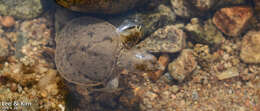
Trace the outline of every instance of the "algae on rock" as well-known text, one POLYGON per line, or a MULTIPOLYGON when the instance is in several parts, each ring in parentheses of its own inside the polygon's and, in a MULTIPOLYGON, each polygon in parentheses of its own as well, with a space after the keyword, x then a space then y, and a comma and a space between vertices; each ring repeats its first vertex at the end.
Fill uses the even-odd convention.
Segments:
POLYGON ((222 33, 216 28, 212 22, 212 20, 210 19, 204 22, 204 24, 200 23, 201 22, 197 19, 199 18, 193 18, 191 21, 191 23, 186 25, 185 28, 185 29, 188 33, 188 37, 193 40, 200 43, 210 44, 211 45, 218 44, 222 43, 225 39, 222 33))
POLYGON ((4 15, 14 16, 14 17, 22 19, 30 19, 39 16, 44 10, 43 2, 47 1, 45 0, 0 0, 0 13, 4 15))

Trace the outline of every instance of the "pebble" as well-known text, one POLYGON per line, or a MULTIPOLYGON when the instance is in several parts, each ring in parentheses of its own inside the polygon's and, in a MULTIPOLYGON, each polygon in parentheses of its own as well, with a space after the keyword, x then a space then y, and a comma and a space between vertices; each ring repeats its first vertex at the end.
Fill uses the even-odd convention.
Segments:
POLYGON ((260 41, 260 31, 249 31, 243 38, 241 48, 240 54, 240 58, 246 63, 260 63, 260 43, 259 45, 260 41))
POLYGON ((148 37, 137 45, 137 47, 141 49, 146 50, 149 52, 160 52, 173 53, 178 52, 183 49, 186 45, 185 39, 186 41, 186 35, 184 31, 183 33, 183 30, 177 28, 173 25, 168 25, 168 26, 161 28, 157 30, 149 37, 148 37))
POLYGON ((225 34, 229 36, 236 36, 240 35, 247 26, 248 24, 248 22, 253 15, 253 9, 252 11, 251 7, 243 6, 233 6, 235 7, 231 7, 223 8, 219 10, 214 14, 213 18, 213 22, 219 30, 220 30, 225 34))
POLYGON ((3 16, 5 17, 1 17, 0 20, 0 21, 3 26, 8 28, 14 26, 15 24, 15 19, 11 16, 3 16))
POLYGON ((59 94, 58 93, 58 86, 56 81, 57 71, 52 69, 51 69, 47 72, 46 76, 45 76, 39 80, 38 87, 39 87, 41 91, 41 95, 44 97, 48 95, 48 94, 53 95, 59 94))
POLYGON ((173 87, 172 85, 170 89, 173 93, 177 93, 179 90, 180 89, 179 86, 175 85, 173 85, 173 87))
POLYGON ((231 78, 239 76, 239 74, 238 69, 233 67, 233 68, 228 69, 216 75, 219 80, 222 80, 231 78))
POLYGON ((7 58, 9 55, 9 50, 10 52, 9 48, 11 44, 10 45, 10 41, 9 43, 6 39, 2 38, 0 38, 0 61, 2 61, 6 59, 7 59, 7 58))
POLYGON ((191 2, 193 6, 194 6, 200 10, 203 11, 207 11, 214 7, 220 0, 195 0, 191 2))
POLYGON ((192 71, 196 68, 197 64, 197 63, 194 56, 193 55, 193 51, 190 49, 184 49, 181 53, 179 57, 168 65, 168 69, 171 75, 174 79, 178 80, 178 82, 182 82, 186 77, 190 75, 192 71))
POLYGON ((195 11, 191 10, 191 7, 188 1, 184 0, 172 0, 170 1, 171 3, 173 11, 177 14, 175 15, 177 15, 184 18, 189 18, 195 15, 193 12, 195 11))
POLYGON ((11 91, 15 92, 16 90, 17 92, 18 87, 16 83, 12 83, 10 87, 11 91))
POLYGON ((169 62, 169 55, 165 54, 164 54, 160 56, 158 60, 158 64, 160 65, 160 69, 155 72, 149 73, 148 74, 149 78, 154 81, 157 81, 163 74, 163 73, 165 70, 169 62))

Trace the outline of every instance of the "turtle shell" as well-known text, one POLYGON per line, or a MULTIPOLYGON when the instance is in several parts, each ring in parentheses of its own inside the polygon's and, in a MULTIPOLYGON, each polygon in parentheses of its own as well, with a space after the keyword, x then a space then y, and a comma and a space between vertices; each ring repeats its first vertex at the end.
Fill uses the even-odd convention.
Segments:
POLYGON ((128 10, 142 5, 148 1, 150 0, 56 0, 56 2, 64 7, 68 8, 74 11, 84 12, 91 13, 112 14, 115 14, 127 11, 128 10))
POLYGON ((57 68, 63 78, 70 82, 77 84, 90 85, 98 83, 105 83, 116 76, 116 68, 117 56, 119 53, 118 39, 120 35, 116 32, 116 28, 111 24, 105 21, 96 18, 90 17, 82 17, 74 19, 65 25, 63 29, 59 32, 56 38, 56 43, 55 60, 57 68))

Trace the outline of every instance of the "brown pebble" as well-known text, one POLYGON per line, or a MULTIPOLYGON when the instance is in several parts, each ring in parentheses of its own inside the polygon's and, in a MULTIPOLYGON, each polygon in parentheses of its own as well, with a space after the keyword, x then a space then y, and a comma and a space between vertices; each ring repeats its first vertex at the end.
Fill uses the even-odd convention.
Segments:
POLYGON ((40 94, 43 98, 47 97, 47 91, 43 90, 41 90, 40 94))
POLYGON ((158 80, 160 78, 164 71, 169 62, 169 56, 167 54, 163 54, 165 55, 160 56, 158 60, 159 66, 160 64, 160 69, 155 72, 149 73, 148 74, 149 78, 154 81, 158 80))
POLYGON ((16 83, 12 83, 10 89, 10 90, 14 92, 17 91, 18 88, 16 83))
POLYGON ((14 18, 10 16, 4 16, 6 17, 2 17, 0 20, 1 24, 5 27, 10 27, 14 26, 15 22, 14 18))
POLYGON ((130 72, 126 69, 123 69, 121 72, 121 74, 126 75, 130 72))

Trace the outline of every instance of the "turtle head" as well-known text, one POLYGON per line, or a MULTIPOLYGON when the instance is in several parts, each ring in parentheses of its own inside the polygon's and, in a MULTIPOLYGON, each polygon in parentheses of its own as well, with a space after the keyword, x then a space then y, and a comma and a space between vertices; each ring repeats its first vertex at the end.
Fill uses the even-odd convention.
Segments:
POLYGON ((125 48, 130 48, 137 44, 141 39, 143 35, 142 30, 142 25, 137 23, 136 21, 132 21, 127 19, 128 20, 123 21, 123 22, 117 29, 117 31, 120 35, 120 41, 125 48))
POLYGON ((142 50, 134 49, 130 49, 132 50, 127 51, 127 53, 122 56, 120 61, 124 68, 128 70, 130 72, 151 72, 155 71, 159 69, 159 65, 157 60, 155 56, 152 54, 146 51, 142 50))

